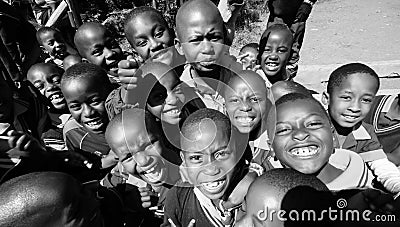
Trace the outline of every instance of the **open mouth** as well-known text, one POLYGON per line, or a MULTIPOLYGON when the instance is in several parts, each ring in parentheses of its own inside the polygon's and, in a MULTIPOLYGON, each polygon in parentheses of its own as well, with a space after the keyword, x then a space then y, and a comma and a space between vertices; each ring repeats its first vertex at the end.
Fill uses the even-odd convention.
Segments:
POLYGON ((355 121, 359 118, 358 114, 357 116, 347 115, 341 115, 348 121, 355 121))
POLYGON ((164 178, 164 172, 162 168, 158 165, 154 165, 154 166, 147 170, 140 173, 142 175, 147 179, 148 183, 152 184, 161 183, 163 182, 164 178))
POLYGON ((244 126, 248 126, 252 125, 255 119, 255 117, 253 117, 247 116, 243 117, 239 116, 241 117, 235 117, 236 121, 241 125, 244 126))
POLYGON ((277 71, 279 68, 279 63, 277 62, 267 62, 265 65, 268 70, 273 71, 277 71))
POLYGON ((63 95, 60 93, 55 93, 49 96, 50 101, 54 104, 59 104, 63 102, 65 101, 63 100, 65 100, 63 95))
POLYGON ((308 145, 310 146, 296 147, 289 150, 289 154, 298 158, 309 158, 314 156, 318 153, 319 149, 319 146, 315 145, 308 145))
POLYGON ((181 112, 178 108, 172 108, 174 109, 169 109, 169 110, 162 112, 166 115, 171 116, 178 116, 182 113, 181 112))
POLYGON ((222 179, 224 180, 220 180, 211 182, 202 183, 201 186, 207 191, 211 193, 217 193, 221 191, 224 187, 226 183, 226 179, 222 179))
POLYGON ((84 123, 86 126, 88 128, 92 130, 97 130, 101 128, 104 124, 102 119, 100 118, 99 118, 89 121, 84 122, 84 123))

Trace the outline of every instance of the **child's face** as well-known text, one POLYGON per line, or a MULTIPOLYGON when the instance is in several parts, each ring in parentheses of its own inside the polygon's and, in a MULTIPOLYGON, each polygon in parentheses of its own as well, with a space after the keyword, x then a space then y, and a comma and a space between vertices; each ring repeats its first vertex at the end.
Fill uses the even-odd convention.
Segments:
POLYGON ((190 183, 197 187, 204 195, 213 200, 219 199, 223 196, 229 185, 233 177, 233 170, 237 161, 236 153, 232 144, 229 144, 229 139, 227 133, 221 132, 223 130, 217 130, 219 124, 213 125, 214 123, 210 121, 204 121, 201 125, 201 134, 197 136, 196 141, 186 141, 182 142, 182 149, 185 151, 181 153, 184 169, 190 183))
POLYGON ((257 57, 258 53, 256 49, 245 49, 247 50, 243 52, 243 54, 247 54, 247 56, 241 59, 241 63, 242 63, 244 71, 245 70, 251 70, 256 66, 257 62, 257 57))
POLYGON ((62 70, 57 69, 56 66, 44 66, 40 68, 40 69, 28 72, 27 78, 46 98, 51 101, 51 102, 55 108, 61 110, 67 107, 65 99, 61 91, 60 82, 61 82, 62 70))
POLYGON ((225 100, 226 110, 229 117, 233 125, 242 133, 250 133, 254 129, 260 125, 263 118, 266 112, 268 104, 267 95, 267 91, 265 85, 258 82, 258 80, 252 80, 252 78, 247 78, 246 81, 239 79, 235 79, 230 85, 232 89, 227 89, 225 93, 225 100))
POLYGON ((198 12, 186 19, 188 20, 184 22, 180 34, 178 47, 185 56, 187 61, 191 63, 197 70, 205 72, 214 70, 217 66, 216 64, 224 50, 224 39, 223 22, 221 18, 216 15, 207 15, 198 12))
POLYGON ((167 48, 173 46, 174 40, 172 34, 170 34, 170 30, 164 22, 158 17, 152 13, 143 13, 133 20, 130 21, 127 28, 129 32, 128 34, 132 46, 144 61, 156 55, 159 51, 167 48))
POLYGON ((87 36, 81 43, 82 43, 80 52, 82 52, 82 56, 88 60, 89 62, 102 67, 104 69, 109 72, 113 72, 117 70, 119 61, 123 59, 122 51, 119 45, 108 33, 105 29, 92 29, 86 32, 87 36))
POLYGON ((97 134, 104 133, 108 123, 109 122, 106 110, 104 105, 108 94, 103 87, 101 89, 93 78, 82 78, 80 79, 72 80, 68 82, 62 87, 62 91, 66 100, 71 114, 73 118, 85 128, 89 131, 97 134))
POLYGON ((288 60, 290 56, 291 46, 292 45, 290 35, 287 31, 281 30, 273 31, 270 34, 264 50, 260 49, 261 53, 261 60, 260 64, 262 69, 267 76, 271 77, 275 76, 283 70, 285 70, 286 65, 288 60))
POLYGON ((163 121, 174 125, 179 123, 180 119, 181 110, 185 101, 185 97, 181 89, 181 85, 179 80, 175 73, 170 71, 159 79, 151 91, 148 98, 147 103, 147 109, 155 116, 163 121))
POLYGON ((48 32, 41 34, 40 39, 41 37, 41 43, 44 49, 52 56, 53 56, 58 59, 62 59, 69 55, 67 51, 67 47, 64 40, 62 36, 59 32, 53 31, 48 31, 48 32))
POLYGON ((331 119, 338 124, 343 127, 349 128, 353 127, 358 123, 362 121, 368 113, 371 107, 373 101, 375 97, 377 90, 376 80, 371 75, 363 73, 356 73, 351 75, 341 83, 340 87, 334 88, 332 94, 329 94, 328 105, 329 112, 331 119))
POLYGON ((126 127, 117 130, 113 130, 111 137, 108 141, 113 150, 117 155, 125 171, 132 175, 139 174, 143 180, 153 185, 159 185, 163 183, 167 177, 168 174, 166 165, 162 156, 167 150, 163 145, 163 144, 160 140, 159 135, 156 135, 148 131, 143 127, 126 127))
POLYGON ((305 174, 314 174, 321 170, 327 163, 329 158, 333 151, 333 136, 329 120, 319 105, 307 100, 297 100, 293 102, 290 101, 282 104, 277 107, 277 121, 275 137, 272 145, 276 156, 282 164, 305 174))

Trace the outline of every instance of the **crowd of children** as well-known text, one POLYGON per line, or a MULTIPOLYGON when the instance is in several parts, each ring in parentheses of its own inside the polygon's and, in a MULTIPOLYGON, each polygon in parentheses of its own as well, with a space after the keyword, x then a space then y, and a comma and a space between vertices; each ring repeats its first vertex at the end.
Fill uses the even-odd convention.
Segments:
POLYGON ((230 45, 234 37, 234 23, 245 1, 188 0, 181 5, 176 16, 176 28, 170 28, 160 11, 144 5, 131 10, 124 23, 124 31, 134 53, 124 53, 110 31, 99 22, 86 22, 74 34, 74 43, 68 43, 58 29, 44 26, 38 29, 35 37, 43 55, 34 63, 15 58, 15 50, 10 47, 2 35, 0 45, 0 121, 0 226, 199 226, 398 226, 400 219, 400 145, 397 140, 400 136, 400 97, 396 95, 378 96, 379 77, 373 69, 363 63, 348 63, 331 72, 326 90, 319 96, 294 80, 298 68, 299 50, 303 41, 305 23, 315 1, 293 1, 289 7, 283 0, 268 0, 270 15, 267 26, 258 43, 250 43, 242 47, 237 57, 230 55, 230 45), (336 205, 337 199, 346 199, 348 207, 338 207, 347 210, 369 211, 373 215, 391 215, 396 218, 390 222, 363 222, 356 220, 333 219, 328 215, 315 220, 293 219, 288 213, 309 210, 322 213, 336 205), (271 209, 278 212, 277 217, 268 217, 271 209))

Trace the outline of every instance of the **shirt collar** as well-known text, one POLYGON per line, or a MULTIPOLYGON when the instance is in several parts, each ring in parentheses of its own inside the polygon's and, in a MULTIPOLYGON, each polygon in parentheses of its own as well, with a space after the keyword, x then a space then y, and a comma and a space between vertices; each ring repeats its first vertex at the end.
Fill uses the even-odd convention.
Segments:
POLYGON ((397 95, 391 95, 384 104, 382 108, 382 111, 380 111, 385 113, 389 112, 391 106, 395 99, 396 99, 397 95))
POLYGON ((361 124, 357 129, 352 132, 353 136, 354 136, 355 140, 367 140, 371 139, 371 136, 370 135, 363 125, 361 124))

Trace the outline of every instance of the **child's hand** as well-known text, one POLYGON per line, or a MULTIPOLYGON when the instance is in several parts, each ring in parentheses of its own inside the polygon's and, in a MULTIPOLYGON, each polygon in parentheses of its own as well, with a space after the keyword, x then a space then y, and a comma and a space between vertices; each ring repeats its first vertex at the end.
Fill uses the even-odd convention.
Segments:
POLYGON ((158 198, 157 194, 153 191, 151 186, 149 185, 145 187, 139 187, 138 189, 140 193, 141 197, 142 205, 143 208, 148 208, 157 205, 158 199, 158 198))
POLYGON ((101 159, 102 167, 102 168, 106 168, 116 165, 118 162, 118 157, 111 149, 110 152, 105 157, 101 159))
MULTIPOLYGON (((188 225, 187 227, 194 227, 195 225, 195 219, 192 219, 188 225)), ((170 219, 168 219, 169 224, 170 222, 171 227, 176 227, 176 226, 172 220, 170 219)))
POLYGON ((46 151, 45 147, 41 145, 41 144, 38 140, 31 136, 22 132, 19 132, 14 130, 10 130, 7 134, 8 137, 9 135, 8 142, 9 146, 14 149, 10 150, 9 156, 12 157, 28 156, 31 155, 25 152, 33 152, 46 151))
POLYGON ((118 75, 121 83, 128 89, 132 88, 136 88, 137 84, 137 78, 135 77, 135 73, 139 67, 139 66, 138 62, 131 56, 127 56, 127 60, 123 60, 118 63, 118 75))

